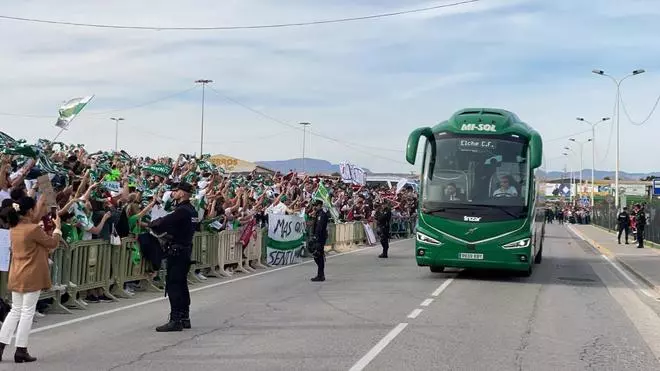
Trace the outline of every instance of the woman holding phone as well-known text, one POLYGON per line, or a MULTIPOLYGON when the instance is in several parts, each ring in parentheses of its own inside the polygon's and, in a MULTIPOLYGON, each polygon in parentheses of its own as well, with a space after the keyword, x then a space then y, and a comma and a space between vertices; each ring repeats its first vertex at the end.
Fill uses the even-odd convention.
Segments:
POLYGON ((10 229, 10 239, 12 252, 7 289, 12 292, 12 307, 0 330, 0 361, 5 348, 10 342, 13 334, 16 329, 16 351, 14 357, 16 363, 33 362, 37 359, 29 355, 27 348, 28 339, 41 290, 46 290, 51 287, 51 283, 48 262, 49 253, 57 247, 62 236, 60 219, 57 215, 53 222, 55 228, 50 236, 37 224, 41 217, 40 213, 44 210, 45 198, 42 196, 37 203, 32 197, 22 197, 0 211, 0 217, 6 221, 10 229))

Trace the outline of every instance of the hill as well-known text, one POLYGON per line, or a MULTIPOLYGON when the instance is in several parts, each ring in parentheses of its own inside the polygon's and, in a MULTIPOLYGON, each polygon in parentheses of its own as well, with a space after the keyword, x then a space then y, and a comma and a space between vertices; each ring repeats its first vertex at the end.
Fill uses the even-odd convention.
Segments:
MULTIPOLYGON (((259 165, 279 172, 286 173, 292 170, 298 172, 302 172, 303 168, 303 163, 302 158, 296 158, 296 159, 272 161, 256 161, 255 163, 259 165)), ((307 158, 305 160, 305 169, 307 173, 316 174, 330 174, 339 172, 339 165, 330 163, 329 161, 317 159, 307 158)), ((371 173, 370 169, 364 168, 363 169, 367 174, 371 173)))

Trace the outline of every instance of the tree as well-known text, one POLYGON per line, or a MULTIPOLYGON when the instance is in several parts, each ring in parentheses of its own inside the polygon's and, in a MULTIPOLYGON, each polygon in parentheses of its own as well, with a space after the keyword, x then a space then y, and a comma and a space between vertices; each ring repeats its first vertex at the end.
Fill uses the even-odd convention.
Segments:
POLYGON ((331 176, 336 177, 338 177, 342 175, 338 172, 333 172, 331 175, 331 176))
POLYGON ((651 176, 647 176, 644 178, 640 178, 641 181, 654 181, 652 180, 659 178, 653 175, 649 175, 651 176))
POLYGON ((610 180, 612 179, 608 176, 606 176, 602 178, 604 179, 602 180, 610 180))

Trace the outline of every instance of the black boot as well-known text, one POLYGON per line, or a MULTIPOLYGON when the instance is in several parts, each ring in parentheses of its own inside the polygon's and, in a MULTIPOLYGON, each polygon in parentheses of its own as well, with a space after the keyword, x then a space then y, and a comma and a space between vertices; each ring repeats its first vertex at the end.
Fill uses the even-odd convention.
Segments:
POLYGON ((183 321, 179 318, 181 317, 177 316, 171 315, 168 323, 167 323, 156 328, 157 333, 158 332, 175 332, 182 331, 183 329, 183 321))
POLYGON ((5 348, 7 344, 1 343, 0 344, 0 361, 2 361, 2 356, 5 348))
POLYGON ((190 329, 191 327, 191 323, 190 318, 189 311, 184 311, 181 317, 182 319, 181 318, 182 325, 184 329, 190 329))
POLYGON ((27 350, 27 348, 17 347, 16 350, 14 357, 15 363, 24 363, 33 362, 37 360, 35 357, 30 356, 30 355, 27 350))
POLYGON ((325 277, 323 276, 318 276, 318 275, 310 280, 313 282, 321 282, 325 281, 325 277))

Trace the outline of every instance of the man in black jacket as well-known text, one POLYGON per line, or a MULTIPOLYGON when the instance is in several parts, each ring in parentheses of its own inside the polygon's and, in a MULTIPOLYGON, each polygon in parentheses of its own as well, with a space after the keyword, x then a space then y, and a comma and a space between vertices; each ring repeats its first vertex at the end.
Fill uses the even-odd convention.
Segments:
POLYGON ((390 233, 390 227, 392 215, 389 206, 384 203, 381 203, 378 208, 375 217, 377 224, 377 233, 380 239, 382 247, 382 254, 379 255, 379 258, 388 258, 388 254, 390 233))
POLYGON ((183 331, 182 329, 191 327, 189 313, 190 297, 187 278, 191 263, 193 237, 198 219, 198 213, 189 201, 194 190, 190 184, 183 182, 173 187, 172 196, 177 205, 173 212, 152 222, 149 226, 153 232, 159 235, 165 233, 167 242, 163 248, 167 257, 166 296, 168 294, 171 309, 169 322, 157 328, 157 332, 183 331))
POLYGON ((328 212, 323 207, 323 201, 317 200, 314 205, 314 220, 312 226, 312 242, 314 247, 313 252, 314 260, 317 266, 317 276, 310 280, 314 282, 320 282, 325 281, 325 276, 324 272, 325 264, 325 250, 324 250, 328 234, 327 229, 329 219, 328 212))
POLYGON ((625 244, 629 244, 628 239, 629 234, 630 230, 630 216, 627 211, 627 207, 624 207, 622 211, 618 214, 617 218, 618 228, 618 244, 621 244, 621 235, 625 230, 625 244))
POLYGON ((644 235, 645 227, 647 222, 646 215, 644 209, 640 204, 636 204, 635 207, 636 214, 635 212, 636 224, 637 234, 638 248, 644 248, 644 235))

